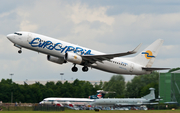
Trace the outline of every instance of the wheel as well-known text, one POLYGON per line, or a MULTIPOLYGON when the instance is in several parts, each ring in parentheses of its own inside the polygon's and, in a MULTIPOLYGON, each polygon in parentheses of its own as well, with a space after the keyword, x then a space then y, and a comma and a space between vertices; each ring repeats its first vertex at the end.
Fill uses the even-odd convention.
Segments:
POLYGON ((19 54, 22 53, 22 50, 19 50, 18 52, 19 54))
POLYGON ((83 72, 87 72, 88 71, 88 67, 86 66, 85 65, 82 69, 83 72))
POLYGON ((75 72, 77 72, 78 68, 74 66, 73 68, 72 66, 72 71, 75 72))

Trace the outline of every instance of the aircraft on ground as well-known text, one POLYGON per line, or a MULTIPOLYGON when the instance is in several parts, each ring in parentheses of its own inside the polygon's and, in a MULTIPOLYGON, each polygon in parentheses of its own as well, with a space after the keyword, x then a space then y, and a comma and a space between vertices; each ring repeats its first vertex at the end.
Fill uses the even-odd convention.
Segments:
POLYGON ((45 105, 50 104, 48 105, 52 104, 51 105, 53 104, 58 106, 69 105, 71 107, 73 107, 75 105, 86 105, 92 102, 94 102, 94 99, 99 99, 103 98, 106 93, 111 93, 111 92, 100 90, 98 90, 96 95, 89 96, 89 98, 63 98, 51 97, 43 99, 44 100, 39 103, 42 104, 47 104, 45 105))
POLYGON ((107 98, 99 99, 95 99, 94 102, 91 103, 91 105, 104 106, 104 107, 109 106, 107 107, 120 106, 133 106, 148 105, 153 104, 157 104, 159 103, 155 101, 159 101, 159 99, 157 99, 156 100, 154 90, 156 89, 152 88, 149 88, 150 92, 149 94, 143 97, 139 98, 107 98))
POLYGON ((135 75, 148 74, 155 70, 159 70, 170 69, 168 68, 155 68, 151 67, 159 51, 159 50, 163 43, 163 42, 162 38, 157 40, 137 55, 138 56, 127 58, 120 58, 120 57, 132 54, 135 54, 139 49, 141 45, 141 44, 137 46, 134 50, 126 52, 113 54, 108 54, 104 53, 77 45, 56 39, 42 35, 34 33, 20 31, 22 32, 16 32, 12 34, 7 35, 7 37, 13 44, 14 42, 14 46, 19 48, 20 49, 17 53, 22 53, 22 48, 30 49, 39 53, 43 53, 47 55, 47 60, 55 63, 62 64, 69 62, 73 63, 72 71, 75 72, 79 69, 76 67, 76 63, 83 66, 82 71, 86 72, 88 71, 88 67, 90 67, 104 71, 119 74, 133 74, 135 75))
POLYGON ((42 104, 49 105, 53 105, 62 106, 67 105, 71 107, 73 107, 75 105, 88 105, 86 104, 90 103, 94 101, 94 99, 82 98, 62 98, 51 97, 47 98, 43 99, 44 100, 39 103, 42 104))

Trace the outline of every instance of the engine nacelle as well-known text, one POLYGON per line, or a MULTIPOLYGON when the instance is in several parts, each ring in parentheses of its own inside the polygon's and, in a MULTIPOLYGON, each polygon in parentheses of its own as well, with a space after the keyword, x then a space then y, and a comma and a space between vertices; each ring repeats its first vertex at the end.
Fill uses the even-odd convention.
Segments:
POLYGON ((55 57, 53 56, 47 55, 47 60, 55 63, 62 64, 67 62, 68 61, 64 60, 64 58, 55 57))
POLYGON ((64 59, 70 62, 77 64, 81 64, 82 62, 82 57, 74 53, 69 52, 68 51, 65 55, 64 59))

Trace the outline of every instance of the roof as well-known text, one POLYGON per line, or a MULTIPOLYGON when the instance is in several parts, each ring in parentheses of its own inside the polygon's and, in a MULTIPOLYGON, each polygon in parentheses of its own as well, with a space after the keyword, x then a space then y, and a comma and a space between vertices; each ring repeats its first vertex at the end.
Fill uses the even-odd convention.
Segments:
POLYGON ((172 72, 170 73, 180 73, 180 69, 172 72))

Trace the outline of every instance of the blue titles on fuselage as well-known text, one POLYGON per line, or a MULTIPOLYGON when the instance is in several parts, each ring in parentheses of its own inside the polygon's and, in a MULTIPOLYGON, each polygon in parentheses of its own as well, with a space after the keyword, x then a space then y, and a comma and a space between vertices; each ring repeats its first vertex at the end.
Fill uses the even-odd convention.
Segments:
POLYGON ((88 50, 88 51, 79 47, 76 47, 76 48, 72 46, 65 46, 63 47, 62 43, 58 43, 54 44, 50 41, 43 41, 39 38, 35 38, 30 42, 28 43, 33 47, 46 48, 50 50, 54 50, 53 49, 57 51, 60 51, 61 53, 65 52, 66 53, 70 51, 73 51, 75 53, 80 53, 82 55, 92 55, 91 52, 91 50, 88 50))

